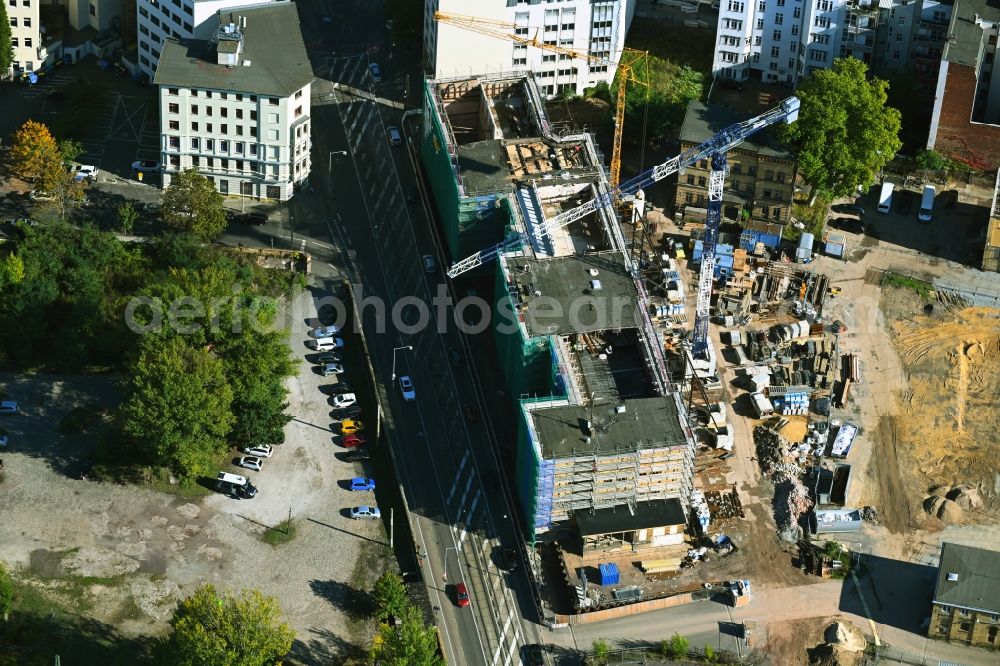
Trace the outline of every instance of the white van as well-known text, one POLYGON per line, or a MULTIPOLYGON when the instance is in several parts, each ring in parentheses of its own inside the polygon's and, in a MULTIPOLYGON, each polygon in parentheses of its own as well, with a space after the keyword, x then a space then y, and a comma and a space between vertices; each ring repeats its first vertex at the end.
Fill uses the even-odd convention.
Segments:
POLYGON ((216 490, 238 498, 252 498, 257 495, 257 490, 245 477, 238 475, 220 471, 216 480, 216 490))
POLYGON ((345 347, 344 346, 344 342, 342 338, 322 337, 314 340, 313 343, 314 349, 319 352, 326 352, 345 347))
POLYGON ((929 222, 932 220, 932 216, 934 201, 936 194, 935 188, 930 185, 925 185, 923 191, 921 203, 918 215, 919 222, 929 222))
POLYGON ((886 214, 890 213, 894 186, 891 182, 884 182, 882 185, 877 209, 879 213, 886 214))

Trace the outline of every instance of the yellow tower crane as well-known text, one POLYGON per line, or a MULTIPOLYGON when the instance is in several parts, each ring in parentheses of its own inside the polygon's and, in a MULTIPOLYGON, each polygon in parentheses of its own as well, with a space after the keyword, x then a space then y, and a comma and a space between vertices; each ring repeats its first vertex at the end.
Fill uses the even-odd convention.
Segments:
POLYGON ((610 185, 615 189, 620 182, 622 140, 624 120, 626 86, 629 81, 644 85, 648 85, 645 81, 635 78, 634 71, 637 65, 646 60, 647 52, 624 48, 617 66, 613 61, 569 48, 543 42, 535 36, 518 35, 504 30, 516 30, 520 27, 513 23, 464 15, 435 12, 435 21, 511 42, 569 56, 574 59, 581 59, 594 64, 617 67, 618 81, 612 154, 610 168, 610 185))

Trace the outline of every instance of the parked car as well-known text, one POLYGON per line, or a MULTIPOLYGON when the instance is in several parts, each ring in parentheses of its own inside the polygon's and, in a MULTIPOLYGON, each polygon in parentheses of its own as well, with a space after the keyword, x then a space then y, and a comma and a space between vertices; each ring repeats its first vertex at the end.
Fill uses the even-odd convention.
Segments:
POLYGON ((255 456, 243 456, 239 459, 238 466, 260 472, 264 462, 263 458, 255 456))
POLYGON ((335 325, 330 325, 328 326, 321 326, 313 329, 311 333, 313 337, 318 338, 332 337, 337 335, 341 330, 335 325))
POLYGON ((257 494, 257 488, 250 483, 245 477, 238 475, 225 472, 219 472, 216 481, 216 490, 227 494, 237 499, 248 498, 254 498, 257 494))
POLYGON ((332 351, 336 349, 340 349, 344 347, 344 340, 341 338, 334 338, 328 337, 326 338, 318 338, 312 341, 312 345, 316 351, 325 352, 332 351))
POLYGON ((433 255, 423 255, 422 260, 425 273, 430 274, 435 274, 438 270, 437 266, 436 261, 433 255))
POLYGON ((503 548, 500 552, 500 558, 499 567, 505 571, 512 572, 518 568, 518 559, 516 551, 511 548, 503 548))
POLYGON ((245 446, 240 450, 244 453, 261 458, 268 458, 272 457, 273 449, 271 445, 264 444, 262 445, 245 446))
POLYGON ((396 146, 402 144, 402 136, 399 129, 394 126, 389 126, 386 130, 388 140, 391 146, 396 146))
POLYGON ((345 454, 344 459, 347 462, 363 462, 371 460, 371 455, 366 451, 362 449, 355 449, 345 454))
POLYGON ((133 162, 131 167, 133 171, 148 173, 159 173, 161 169, 161 165, 158 162, 150 160, 138 160, 133 162))
POLYGON ((416 398, 415 388, 410 377, 405 375, 399 377, 399 387, 404 401, 414 401, 416 398))
POLYGON ((348 435, 360 432, 364 430, 364 425, 361 421, 353 419, 346 419, 341 422, 341 432, 348 435))
POLYGON ((366 477, 356 477, 351 479, 350 490, 353 491, 375 491, 375 482, 373 479, 366 477))
POLYGON ((356 394, 352 393, 344 393, 335 395, 330 398, 330 403, 333 407, 340 408, 346 408, 356 404, 357 400, 356 394))
POLYGON ((831 207, 832 212, 851 214, 861 216, 865 216, 865 209, 859 205, 855 204, 838 204, 831 207))
POLYGON ((379 507, 361 506, 351 508, 350 515, 351 519, 380 519, 381 516, 379 507))
POLYGON ((77 170, 73 180, 80 182, 86 180, 89 182, 95 181, 99 172, 98 167, 91 165, 81 165, 77 170))
POLYGON ((266 225, 268 221, 268 216, 262 213, 252 212, 250 213, 234 214, 232 218, 233 221, 238 223, 256 226, 266 225))
POLYGON ((319 355, 317 358, 317 362, 321 364, 330 363, 338 363, 342 362, 342 358, 340 354, 336 352, 330 352, 319 355))
POLYGON ((342 438, 342 445, 346 448, 355 448, 360 447, 366 444, 366 439, 364 436, 353 433, 347 435, 342 438))
POLYGON ((15 401, 8 400, 0 401, 0 414, 18 414, 20 411, 18 403, 15 401))
POLYGON ((860 219, 851 217, 840 217, 829 220, 829 224, 834 228, 858 234, 865 234, 865 229, 864 224, 860 219))
MULTIPOLYGON (((524 651, 525 657, 524 662, 530 666, 544 666, 544 662, 543 647, 538 644, 529 644, 524 647, 524 651)), ((718 8, 717 4, 713 7, 718 8)))
POLYGON ((336 421, 342 421, 349 418, 357 418, 362 416, 363 411, 360 405, 354 405, 346 408, 335 408, 331 413, 331 417, 336 421))
POLYGON ((374 83, 380 83, 382 80, 382 75, 380 67, 378 63, 369 63, 369 69, 371 77, 374 83))
POLYGON ((458 582, 455 587, 455 593, 456 605, 460 607, 468 607, 470 604, 470 598, 468 588, 464 582, 458 582))
POLYGON ((323 365, 323 375, 327 376, 340 374, 344 372, 344 367, 342 364, 334 363, 328 363, 323 365))

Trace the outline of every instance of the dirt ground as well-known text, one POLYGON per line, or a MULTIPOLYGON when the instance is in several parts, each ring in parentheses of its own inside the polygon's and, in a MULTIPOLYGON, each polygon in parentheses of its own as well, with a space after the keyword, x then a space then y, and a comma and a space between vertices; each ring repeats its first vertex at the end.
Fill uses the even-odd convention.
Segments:
MULTIPOLYGON (((906 464, 899 466, 908 511, 922 514, 919 504, 932 487, 968 485, 974 487, 983 501, 981 509, 965 508, 963 520, 992 521, 1000 504, 1000 445, 995 438, 1000 425, 1000 411, 997 407, 1000 389, 996 379, 1000 374, 1000 311, 938 301, 926 303, 914 292, 896 287, 884 287, 882 305, 893 345, 898 352, 907 376, 908 388, 899 398, 901 415, 882 419, 878 435, 893 458, 897 446, 905 450, 906 464)), ((899 498, 890 472, 879 475, 883 498, 899 498)), ((891 513, 902 514, 903 508, 893 501, 887 507, 891 513)), ((902 516, 892 516, 888 524, 902 522, 902 516)))
POLYGON ((807 651, 823 641, 823 633, 825 628, 840 618, 836 616, 827 616, 790 621, 769 623, 767 633, 767 663, 776 666, 782 666, 808 663, 807 651))

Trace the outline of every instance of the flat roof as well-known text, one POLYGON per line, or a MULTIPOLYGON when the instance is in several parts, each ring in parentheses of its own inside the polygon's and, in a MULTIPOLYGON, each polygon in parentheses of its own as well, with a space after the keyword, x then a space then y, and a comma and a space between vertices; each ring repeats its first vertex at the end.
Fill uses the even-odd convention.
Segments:
POLYGON ((240 29, 243 33, 243 47, 239 63, 232 67, 217 63, 216 46, 208 40, 168 40, 164 42, 154 80, 157 85, 232 91, 281 97, 288 97, 314 80, 312 68, 304 46, 296 4, 282 1, 266 4, 232 9, 218 14, 220 24, 239 24, 241 16, 246 18, 246 26, 240 29))
POLYGON ((457 146, 458 166, 464 187, 471 193, 501 191, 510 187, 513 180, 501 140, 486 140, 457 146))
MULTIPOLYGON (((724 106, 703 103, 699 101, 692 101, 688 105, 679 135, 680 141, 701 144, 725 128, 755 116, 748 113, 740 112, 724 106)), ((794 156, 786 150, 777 147, 770 129, 764 129, 740 145, 743 149, 759 152, 759 154, 794 160, 794 156)))
POLYGON ((533 409, 530 413, 541 444, 542 458, 555 458, 586 454, 606 455, 615 453, 687 445, 674 401, 666 397, 649 397, 602 403, 591 406, 573 405, 533 409), (626 406, 624 413, 617 413, 616 408, 620 405, 626 406), (589 420, 589 429, 584 431, 589 420))
POLYGON ((680 501, 675 498, 660 500, 654 500, 637 503, 633 512, 628 505, 598 509, 593 511, 583 510, 575 511, 573 515, 578 526, 581 536, 588 536, 652 528, 671 525, 683 525, 687 522, 680 501))
POLYGON ((580 333, 613 329, 638 328, 641 321, 638 302, 638 294, 633 280, 625 270, 624 259, 620 253, 611 251, 541 259, 526 257, 509 257, 504 259, 508 274, 515 283, 525 325, 530 336, 580 333))
POLYGON ((1000 613, 1000 552, 945 542, 942 546, 938 576, 934 597, 935 603, 959 606, 966 608, 982 610, 994 613, 1000 613))
POLYGON ((942 55, 942 60, 978 68, 979 64, 978 60, 985 34, 982 28, 976 24, 977 19, 993 22, 1000 21, 1000 0, 955 0, 948 32, 949 37, 954 36, 954 39, 945 40, 942 55))

